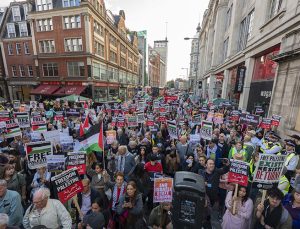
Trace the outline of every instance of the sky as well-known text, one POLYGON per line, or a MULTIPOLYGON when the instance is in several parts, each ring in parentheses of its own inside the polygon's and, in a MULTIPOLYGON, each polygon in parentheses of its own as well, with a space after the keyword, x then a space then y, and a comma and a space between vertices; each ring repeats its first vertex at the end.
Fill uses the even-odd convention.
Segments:
MULTIPOLYGON (((187 70, 181 68, 189 68, 191 44, 191 40, 187 41, 183 37, 191 37, 195 36, 197 24, 202 22, 203 13, 208 6, 209 0, 186 0, 182 2, 178 0, 105 0, 106 8, 110 10, 116 15, 121 9, 125 11, 126 20, 125 22, 127 28, 133 31, 147 30, 147 43, 153 47, 153 40, 165 40, 166 34, 169 41, 167 71, 167 80, 187 77, 187 70)), ((0 0, 0 6, 8 6, 12 0, 0 0)))

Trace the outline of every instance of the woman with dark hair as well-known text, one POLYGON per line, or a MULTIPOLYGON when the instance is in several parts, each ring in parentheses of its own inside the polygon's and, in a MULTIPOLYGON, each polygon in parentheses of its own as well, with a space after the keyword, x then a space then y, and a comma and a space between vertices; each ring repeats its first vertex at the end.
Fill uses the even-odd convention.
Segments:
POLYGON ((135 158, 135 159, 136 164, 143 163, 141 164, 146 164, 147 161, 148 163, 147 156, 146 148, 145 146, 141 146, 139 149, 138 154, 135 158))
POLYGON ((239 186, 238 189, 238 193, 237 197, 234 197, 234 191, 229 191, 226 197, 225 204, 227 208, 227 209, 223 217, 222 228, 223 229, 246 229, 250 228, 252 212, 253 208, 253 202, 248 196, 247 188, 243 186, 239 186), (236 202, 236 206, 235 211, 233 211, 234 202, 236 202))
POLYGON ((120 202, 117 208, 117 214, 119 215, 119 219, 121 228, 132 229, 139 228, 143 228, 143 206, 142 195, 138 192, 136 184, 134 181, 130 181, 127 185, 126 190, 126 194, 120 198, 120 202))
POLYGON ((183 171, 187 171, 195 173, 198 173, 199 167, 198 169, 197 163, 194 158, 194 154, 192 153, 191 153, 187 155, 187 158, 183 167, 183 171))

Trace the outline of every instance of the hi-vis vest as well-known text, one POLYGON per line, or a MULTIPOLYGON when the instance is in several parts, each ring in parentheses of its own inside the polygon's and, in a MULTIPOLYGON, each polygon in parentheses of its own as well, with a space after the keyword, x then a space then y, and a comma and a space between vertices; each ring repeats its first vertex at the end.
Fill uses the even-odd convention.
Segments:
POLYGON ((285 183, 289 184, 284 188, 286 189, 282 190, 281 190, 284 195, 286 195, 288 192, 290 187, 290 183, 286 177, 286 175, 285 177, 284 175, 280 177, 279 181, 279 185, 281 185, 285 183))
POLYGON ((245 161, 246 159, 247 153, 244 148, 239 151, 241 152, 237 152, 236 148, 234 146, 229 152, 228 158, 230 159, 234 157, 234 155, 238 153, 241 154, 242 154, 242 155, 245 161))
POLYGON ((249 182, 252 182, 253 178, 253 176, 255 169, 254 164, 254 160, 253 162, 252 158, 249 164, 249 174, 248 179, 249 177, 249 182))
MULTIPOLYGON (((285 166, 288 166, 289 162, 295 155, 295 153, 290 153, 287 157, 285 162, 285 166)), ((276 155, 281 155, 281 153, 279 153, 276 155)))
POLYGON ((281 147, 280 148, 280 151, 278 152, 279 154, 282 148, 281 144, 277 142, 272 145, 274 146, 270 147, 269 146, 268 141, 264 140, 262 144, 266 147, 262 148, 264 147, 260 147, 260 149, 262 153, 266 153, 267 152, 264 150, 269 150, 277 146, 281 147))

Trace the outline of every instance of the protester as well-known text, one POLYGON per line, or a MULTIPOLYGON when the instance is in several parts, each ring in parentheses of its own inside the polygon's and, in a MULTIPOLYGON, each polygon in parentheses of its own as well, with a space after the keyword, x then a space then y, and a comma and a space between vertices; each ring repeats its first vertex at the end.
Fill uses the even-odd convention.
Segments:
POLYGON ((127 147, 124 145, 120 145, 118 149, 119 156, 117 158, 117 172, 121 172, 124 174, 125 180, 129 178, 128 177, 131 173, 132 172, 135 165, 134 156, 130 154, 127 150, 127 147))
POLYGON ((0 229, 20 229, 20 227, 16 226, 8 226, 9 222, 9 218, 7 214, 3 213, 0 213, 0 229))
POLYGON ((48 172, 46 167, 42 167, 38 168, 33 178, 33 180, 31 184, 32 189, 31 193, 31 197, 33 195, 36 190, 43 187, 44 188, 50 188, 50 182, 51 174, 52 173, 48 172))
POLYGON ((24 216, 23 225, 25 229, 30 229, 36 226, 42 225, 48 228, 57 228, 70 229, 72 226, 72 221, 70 215, 62 203, 58 200, 54 199, 50 199, 50 193, 49 189, 45 188, 40 188, 33 194, 33 203, 27 210, 24 216))
POLYGON ((167 202, 162 202, 162 203, 153 209, 149 217, 149 221, 148 225, 154 229, 164 228, 169 229, 173 228, 173 225, 172 225, 170 212, 172 204, 167 202))
POLYGON ((7 188, 7 183, 4 179, 0 180, 0 213, 4 213, 8 215, 9 219, 8 226, 19 226, 22 224, 23 216, 23 208, 21 202, 21 197, 19 193, 15 191, 9 190, 7 188))

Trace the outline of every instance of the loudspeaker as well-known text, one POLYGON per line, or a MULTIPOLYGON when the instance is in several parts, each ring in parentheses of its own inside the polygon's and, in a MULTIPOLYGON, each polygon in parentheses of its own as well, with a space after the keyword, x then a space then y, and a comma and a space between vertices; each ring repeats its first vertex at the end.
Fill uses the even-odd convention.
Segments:
POLYGON ((189 172, 176 172, 174 179, 174 187, 173 202, 172 215, 173 229, 192 229, 194 228, 201 229, 204 216, 205 196, 205 185, 203 177, 197 174, 189 172))

